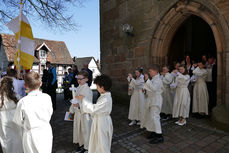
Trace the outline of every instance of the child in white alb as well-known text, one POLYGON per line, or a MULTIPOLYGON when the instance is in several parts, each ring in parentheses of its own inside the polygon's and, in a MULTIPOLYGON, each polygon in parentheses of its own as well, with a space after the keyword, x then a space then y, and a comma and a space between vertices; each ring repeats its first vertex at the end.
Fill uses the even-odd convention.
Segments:
POLYGON ((208 109, 209 97, 206 82, 205 83, 207 76, 208 72, 207 71, 204 67, 205 65, 205 63, 201 61, 198 62, 198 66, 193 72, 193 74, 195 78, 194 80, 192 79, 195 83, 194 82, 193 95, 193 105, 192 112, 195 113, 199 113, 201 115, 208 115, 208 109))
POLYGON ((144 86, 144 89, 147 96, 146 95, 145 113, 143 122, 141 125, 142 128, 146 128, 147 132, 148 131, 152 133, 146 138, 151 139, 150 142, 150 143, 154 144, 161 143, 164 141, 162 134, 160 119, 160 116, 162 104, 162 100, 163 84, 159 74, 159 68, 156 64, 149 69, 149 74, 151 78, 152 76, 152 80, 151 80, 146 77, 146 82, 144 86))
POLYGON ((2 149, 3 153, 23 153, 22 142, 22 130, 20 126, 16 125, 13 121, 13 119, 18 100, 16 93, 14 92, 13 83, 13 79, 10 77, 4 76, 6 77, 3 77, 0 83, 0 142, 2 149))
POLYGON ((50 124, 50 120, 53 112, 51 97, 47 94, 43 93, 39 90, 42 83, 40 77, 38 73, 32 71, 32 72, 27 73, 24 78, 25 84, 25 86, 29 92, 27 96, 24 97, 18 102, 14 117, 14 122, 20 126, 23 127, 23 147, 24 153, 51 153, 52 151, 52 144, 53 140, 52 129, 50 124))
POLYGON ((161 119, 166 120, 170 118, 171 118, 171 117, 173 110, 173 98, 171 90, 170 85, 173 81, 173 77, 169 72, 169 68, 168 66, 164 66, 163 69, 163 71, 161 75, 162 77, 163 86, 164 86, 162 95, 163 99, 163 101, 161 113, 163 113, 163 118, 161 119))
POLYGON ((144 77, 141 73, 141 70, 136 68, 135 73, 136 78, 132 78, 134 77, 130 74, 129 73, 127 80, 128 78, 129 88, 129 92, 133 93, 131 95, 129 110, 129 112, 128 119, 132 121, 130 123, 129 125, 131 126, 137 123, 135 122, 138 121, 138 123, 136 124, 140 125, 142 120, 143 120, 144 116, 144 105, 145 101, 144 94, 142 91, 145 82, 144 81, 144 77))
MULTIPOLYGON (((90 114, 84 111, 82 107, 84 107, 82 105, 78 105, 73 103, 69 109, 70 113, 74 114, 74 118, 73 135, 73 143, 78 144, 79 144, 79 146, 76 151, 82 153, 87 151, 89 146, 89 142, 91 129, 91 124, 92 122, 90 114)), ((77 79, 79 86, 74 91, 74 95, 78 96, 81 95, 85 97, 85 100, 86 98, 88 102, 92 103, 93 95, 92 91, 88 85, 87 83, 89 75, 87 71, 82 71, 77 74, 77 79)))
POLYGON ((189 116, 190 102, 190 94, 188 88, 189 83, 190 81, 190 77, 188 74, 188 73, 187 69, 185 65, 181 65, 179 68, 179 74, 177 71, 173 73, 177 73, 178 75, 176 79, 175 83, 171 84, 171 87, 175 89, 175 95, 173 109, 173 118, 178 118, 180 119, 176 122, 175 123, 181 126, 185 125, 186 123, 186 118, 190 117, 189 116))
POLYGON ((92 104, 88 99, 81 95, 80 96, 76 96, 76 100, 77 99, 82 102, 82 108, 84 112, 89 113, 92 117, 91 135, 90 136, 89 147, 88 152, 91 153, 110 153, 112 139, 113 131, 112 118, 111 120, 110 114, 112 110, 112 99, 110 91, 112 84, 110 77, 106 75, 100 75, 102 76, 97 76, 94 81, 97 87, 97 89, 101 96, 97 100, 96 104, 92 104))

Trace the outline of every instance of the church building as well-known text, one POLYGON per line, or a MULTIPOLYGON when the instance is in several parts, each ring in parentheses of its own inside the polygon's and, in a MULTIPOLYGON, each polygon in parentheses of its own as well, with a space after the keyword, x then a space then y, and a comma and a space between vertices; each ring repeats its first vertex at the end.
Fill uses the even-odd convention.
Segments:
POLYGON ((128 73, 133 73, 137 67, 142 67, 146 69, 153 64, 165 65, 166 64, 172 65, 173 61, 181 61, 186 54, 197 58, 204 54, 210 54, 216 57, 217 61, 217 106, 213 109, 212 116, 212 120, 215 126, 229 131, 229 43, 229 0, 100 0, 100 16, 101 56, 101 68, 103 73, 110 75, 113 81, 113 96, 118 98, 117 100, 121 103, 127 100, 127 82, 126 78, 128 73))

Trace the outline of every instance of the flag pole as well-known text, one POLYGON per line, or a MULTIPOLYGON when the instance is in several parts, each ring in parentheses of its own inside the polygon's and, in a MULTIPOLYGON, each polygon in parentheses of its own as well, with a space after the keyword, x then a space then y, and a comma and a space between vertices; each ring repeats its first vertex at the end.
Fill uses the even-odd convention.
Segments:
POLYGON ((19 32, 18 36, 17 51, 17 65, 18 73, 17 71, 18 80, 21 76, 21 72, 20 59, 20 55, 21 41, 21 28, 22 14, 23 5, 22 0, 20 0, 20 7, 19 22, 19 32))

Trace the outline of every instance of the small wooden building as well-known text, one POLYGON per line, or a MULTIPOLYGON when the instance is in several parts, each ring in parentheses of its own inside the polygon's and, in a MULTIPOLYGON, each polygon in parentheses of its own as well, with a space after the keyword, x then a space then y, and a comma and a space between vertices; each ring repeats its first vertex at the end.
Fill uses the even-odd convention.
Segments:
MULTIPOLYGON (((99 62, 94 59, 96 58, 92 57, 82 57, 80 58, 74 57, 73 60, 75 63, 75 65, 77 65, 79 71, 83 68, 84 64, 88 64, 88 68, 93 72, 93 80, 94 80, 96 76, 101 75, 99 64, 99 62)), ((94 85, 93 82, 91 88, 94 89, 96 89, 96 85, 94 85)))
MULTIPOLYGON (((35 45, 36 45, 34 53, 34 61, 33 65, 32 70, 37 72, 41 74, 42 76, 43 71, 46 67, 45 63, 47 62, 45 61, 50 61, 55 68, 56 68, 57 74, 58 83, 59 87, 62 83, 62 79, 64 74, 64 72, 66 72, 69 67, 71 67, 74 63, 65 43, 66 42, 60 41, 48 40, 35 38, 35 45)), ((16 53, 16 46, 17 44, 14 35, 5 34, 1 34, 0 37, 0 63, 1 71, 5 71, 7 68, 9 62, 13 62, 14 61, 14 57, 16 53)))

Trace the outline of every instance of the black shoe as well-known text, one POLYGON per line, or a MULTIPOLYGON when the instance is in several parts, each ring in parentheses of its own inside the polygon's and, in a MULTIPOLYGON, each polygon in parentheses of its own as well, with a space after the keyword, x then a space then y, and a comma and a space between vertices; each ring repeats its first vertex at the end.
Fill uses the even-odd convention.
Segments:
POLYGON ((150 135, 147 136, 147 139, 152 139, 156 137, 156 133, 155 132, 151 132, 150 135))
POLYGON ((160 117, 163 118, 167 115, 164 113, 160 113, 160 117))
POLYGON ((169 120, 172 119, 172 115, 170 114, 168 115, 167 116, 168 121, 169 120))
POLYGON ((80 152, 84 149, 83 146, 78 147, 75 151, 77 151, 74 153, 82 153, 80 152))
POLYGON ((156 144, 163 143, 164 142, 164 138, 162 137, 158 137, 156 138, 155 138, 149 141, 151 142, 148 143, 152 144, 156 144))
POLYGON ((79 153, 84 153, 89 151, 83 148, 81 152, 79 153))
POLYGON ((169 119, 167 116, 164 116, 160 118, 162 119, 160 120, 165 121, 169 119))

